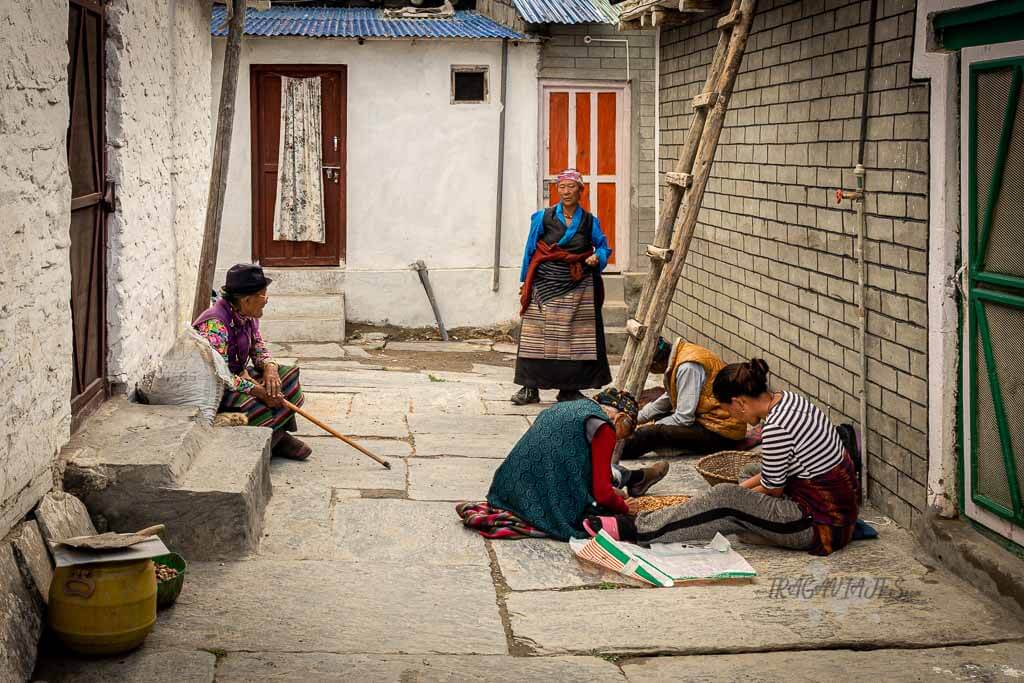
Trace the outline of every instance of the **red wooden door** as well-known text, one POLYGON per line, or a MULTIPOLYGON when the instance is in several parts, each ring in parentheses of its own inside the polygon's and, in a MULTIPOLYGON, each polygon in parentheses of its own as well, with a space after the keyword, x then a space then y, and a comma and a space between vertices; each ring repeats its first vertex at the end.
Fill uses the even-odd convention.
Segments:
POLYGON ((609 261, 610 270, 618 270, 624 265, 621 256, 628 242, 623 234, 629 190, 624 160, 623 125, 625 107, 624 90, 612 87, 566 87, 549 85, 544 87, 544 184, 549 205, 557 204, 556 177, 560 171, 569 167, 575 168, 583 175, 584 187, 580 205, 597 216, 610 245, 615 250, 609 261))
POLYGON ((337 266, 345 256, 346 178, 346 67, 341 65, 298 66, 292 65, 252 65, 251 70, 252 189, 253 193, 253 259, 265 266, 337 266), (281 75, 298 78, 319 76, 321 80, 324 220, 325 224, 325 243, 273 240, 273 228, 278 172, 278 161, 281 121, 281 75))
POLYGON ((72 428, 74 429, 107 398, 105 329, 106 321, 106 225, 113 194, 108 195, 106 176, 104 96, 105 34, 104 4, 95 0, 72 0, 69 4, 68 27, 70 119, 67 134, 67 151, 72 193, 70 234, 71 306, 73 338, 72 428))

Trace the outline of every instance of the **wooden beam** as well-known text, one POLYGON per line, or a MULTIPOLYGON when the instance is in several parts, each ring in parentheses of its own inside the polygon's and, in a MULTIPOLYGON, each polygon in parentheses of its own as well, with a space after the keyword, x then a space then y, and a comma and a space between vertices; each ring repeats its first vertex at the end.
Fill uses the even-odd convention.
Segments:
POLYGON ((721 9, 722 3, 717 0, 679 0, 678 11, 686 13, 705 13, 716 12, 721 9))
POLYGON ((717 99, 718 93, 711 91, 713 92, 703 92, 693 98, 692 103, 693 109, 706 109, 714 106, 717 99))
POLYGON ((689 188, 692 184, 692 174, 688 173, 668 172, 666 174, 666 182, 683 189, 689 188))
POLYGON ((672 260, 673 250, 668 248, 659 248, 653 245, 648 244, 646 248, 646 255, 652 259, 664 263, 672 260))
POLYGON ((629 319, 626 324, 626 330, 630 337, 637 341, 641 340, 644 338, 647 328, 641 323, 634 319, 629 319))
POLYGON ((235 108, 241 46, 246 13, 246 0, 228 0, 229 26, 221 84, 220 100, 212 159, 206 214, 192 314, 192 321, 209 307, 217 258, 223 212, 235 108))

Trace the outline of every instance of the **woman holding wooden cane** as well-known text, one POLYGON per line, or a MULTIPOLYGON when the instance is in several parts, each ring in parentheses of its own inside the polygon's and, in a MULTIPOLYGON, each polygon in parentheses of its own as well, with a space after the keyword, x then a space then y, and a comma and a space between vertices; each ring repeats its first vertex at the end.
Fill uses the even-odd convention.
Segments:
POLYGON ((302 407, 304 399, 297 366, 280 366, 272 357, 259 331, 259 320, 268 301, 267 287, 273 281, 265 276, 261 267, 254 264, 238 264, 229 269, 220 299, 196 319, 193 326, 225 360, 233 377, 232 386, 224 393, 218 412, 244 412, 247 416, 249 426, 263 426, 273 428, 272 456, 305 461, 313 451, 309 446, 289 433, 297 430, 295 415, 285 402, 302 407))

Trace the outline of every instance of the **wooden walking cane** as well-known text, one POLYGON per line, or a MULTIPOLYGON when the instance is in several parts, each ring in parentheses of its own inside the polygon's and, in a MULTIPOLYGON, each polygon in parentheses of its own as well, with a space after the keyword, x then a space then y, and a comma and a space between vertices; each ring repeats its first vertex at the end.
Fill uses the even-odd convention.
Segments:
POLYGON ((387 469, 391 469, 391 464, 338 432, 299 407, 285 399, 282 399, 284 405, 294 412, 302 416, 317 426, 376 461, 387 469))

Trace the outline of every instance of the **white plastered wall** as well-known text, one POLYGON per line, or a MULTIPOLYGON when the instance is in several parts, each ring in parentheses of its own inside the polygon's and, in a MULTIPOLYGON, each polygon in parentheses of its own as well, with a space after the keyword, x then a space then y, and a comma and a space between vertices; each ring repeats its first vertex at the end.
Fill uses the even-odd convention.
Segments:
POLYGON ((130 389, 160 358, 189 319, 205 213, 211 150, 209 73, 213 43, 209 31, 211 5, 209 0, 153 0, 143 3, 113 0, 108 3, 107 84, 108 173, 117 185, 116 207, 108 223, 108 378, 130 389))
MULTIPOLYGON (((248 38, 243 43, 228 185, 218 262, 219 274, 234 263, 251 261, 251 152, 249 66, 253 64, 347 64, 347 253, 344 265, 347 319, 410 326, 432 325, 435 321, 417 276, 408 266, 417 259, 425 261, 446 326, 487 325, 516 318, 519 267, 531 213, 536 209, 537 157, 537 43, 509 43, 500 289, 491 291, 495 222, 501 45, 499 41, 369 40, 362 45, 351 39, 248 38), (488 65, 489 102, 481 104, 451 104, 450 73, 451 65, 488 65)), ((214 41, 213 98, 218 99, 224 40, 214 41)))
POLYGON ((0 260, 0 394, 4 408, 0 417, 0 538, 33 507, 52 482, 50 470, 54 457, 69 435, 72 374, 72 339, 70 305, 69 225, 71 191, 65 146, 69 114, 66 33, 68 6, 66 0, 6 0, 0 4, 0 150, 0 260))

